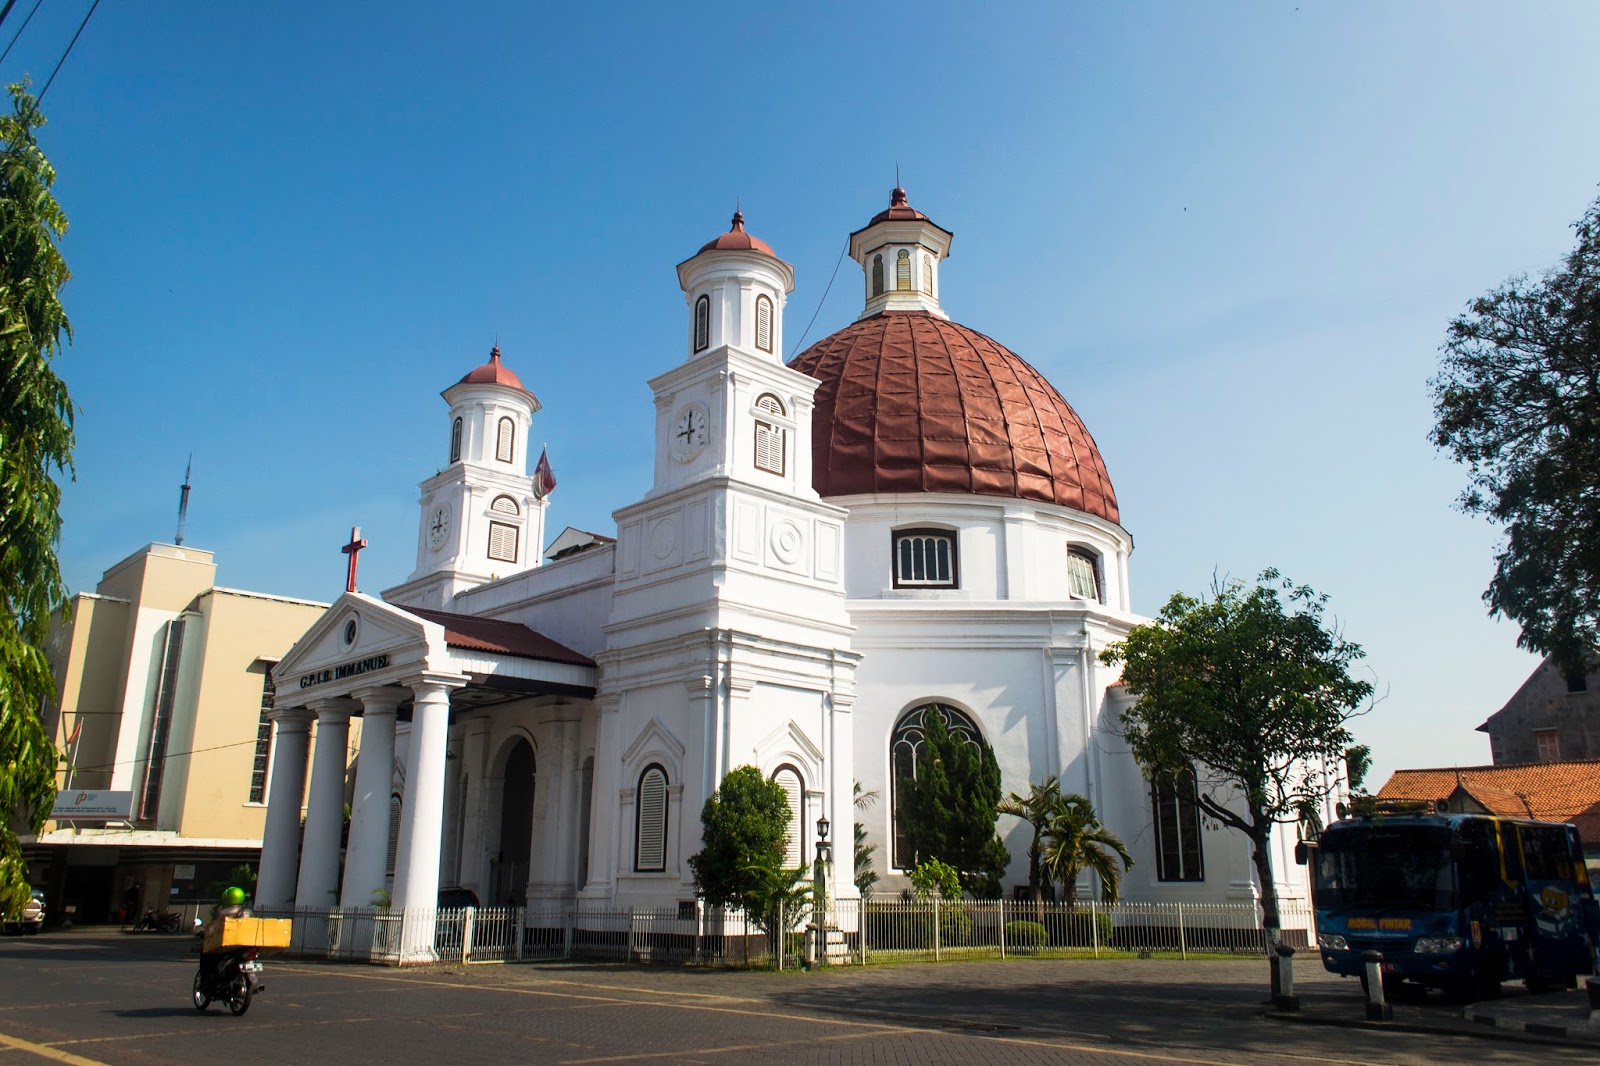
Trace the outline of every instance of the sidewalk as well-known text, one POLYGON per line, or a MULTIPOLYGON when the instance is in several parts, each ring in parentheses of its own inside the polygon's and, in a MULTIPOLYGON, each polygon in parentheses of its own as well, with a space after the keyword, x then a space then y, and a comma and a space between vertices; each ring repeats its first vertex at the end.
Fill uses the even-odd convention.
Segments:
POLYGON ((1600 1049, 1600 1014, 1591 1026, 1587 994, 1583 989, 1530 995, 1507 985, 1507 997, 1458 1006, 1431 1000, 1425 1004, 1403 999, 1392 1002, 1393 1021, 1381 1022, 1366 1021, 1363 1000, 1358 996, 1321 993, 1301 994, 1301 1009, 1295 1013, 1268 1009, 1265 1016, 1280 1021, 1343 1027, 1476 1036, 1523 1042, 1542 1042, 1600 1049))

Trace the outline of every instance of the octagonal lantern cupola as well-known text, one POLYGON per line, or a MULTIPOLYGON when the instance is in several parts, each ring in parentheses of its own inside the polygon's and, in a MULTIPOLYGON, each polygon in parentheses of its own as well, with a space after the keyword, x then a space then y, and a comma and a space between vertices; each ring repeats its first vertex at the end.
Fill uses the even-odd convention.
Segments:
POLYGON ((873 217, 865 227, 851 234, 849 252, 864 270, 866 288, 864 309, 857 319, 864 319, 887 310, 924 311, 948 319, 939 302, 939 271, 942 260, 948 256, 953 234, 910 206, 904 188, 893 188, 889 207, 873 217))
POLYGON ((441 393, 449 406, 449 465, 462 463, 524 474, 527 469, 527 449, 533 414, 541 409, 540 401, 501 360, 498 344, 492 348, 488 362, 477 367, 441 393))
POLYGON ((680 264, 677 269, 688 312, 687 361, 692 361, 724 348, 733 348, 781 363, 783 348, 783 309, 794 284, 792 266, 778 258, 769 245, 745 231, 743 213, 735 211, 730 230, 705 244, 696 255, 680 264))

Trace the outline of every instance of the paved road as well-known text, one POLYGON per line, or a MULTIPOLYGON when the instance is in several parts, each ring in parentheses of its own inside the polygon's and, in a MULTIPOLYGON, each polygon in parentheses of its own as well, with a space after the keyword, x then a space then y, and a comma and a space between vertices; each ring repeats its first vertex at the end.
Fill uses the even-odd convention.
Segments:
MULTIPOLYGON (((1286 1024, 1261 1017, 1265 962, 1003 962, 900 966, 794 974, 579 965, 444 967, 418 971, 271 960, 266 992, 241 1019, 216 1006, 202 1016, 187 1003, 194 966, 192 939, 71 932, 0 940, 0 1066, 53 1062, 93 1064, 338 1062, 342 1063, 743 1063, 1064 1063, 1091 1066, 1234 1066, 1339 1066, 1375 1063, 1593 1063, 1594 1051, 1444 1035, 1286 1024)), ((1320 1016, 1360 1016, 1355 984, 1306 973, 1300 991, 1320 1016)), ((1460 1015, 1459 1007, 1405 1007, 1412 1020, 1460 1015)))

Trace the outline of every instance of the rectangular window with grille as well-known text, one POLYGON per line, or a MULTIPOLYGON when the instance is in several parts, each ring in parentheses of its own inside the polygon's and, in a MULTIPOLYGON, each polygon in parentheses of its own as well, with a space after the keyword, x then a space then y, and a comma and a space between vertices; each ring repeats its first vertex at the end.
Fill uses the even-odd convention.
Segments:
POLYGON ((490 524, 488 557, 492 560, 516 563, 518 558, 519 536, 519 527, 505 523, 492 521, 490 524))
POLYGON ((270 763, 272 724, 268 716, 273 704, 275 689, 269 665, 264 677, 259 720, 253 760, 248 802, 258 804, 265 802, 270 763))
POLYGON ((1163 775, 1152 783, 1152 800, 1158 881, 1204 881, 1199 809, 1196 797, 1196 781, 1192 769, 1176 775, 1163 775))
POLYGON ((896 587, 958 587, 955 552, 955 537, 952 532, 939 530, 902 530, 894 533, 894 583, 896 587))
POLYGON ((1103 602, 1100 592, 1097 560, 1093 555, 1080 549, 1071 549, 1068 556, 1069 593, 1071 597, 1098 602, 1103 602))

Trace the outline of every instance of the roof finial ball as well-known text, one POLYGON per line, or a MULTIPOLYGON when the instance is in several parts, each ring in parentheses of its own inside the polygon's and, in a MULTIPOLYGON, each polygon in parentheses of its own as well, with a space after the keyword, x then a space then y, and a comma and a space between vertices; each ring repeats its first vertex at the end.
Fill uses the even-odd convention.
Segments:
POLYGON ((908 204, 908 198, 906 190, 897 183, 896 187, 891 191, 890 207, 902 207, 908 204))

